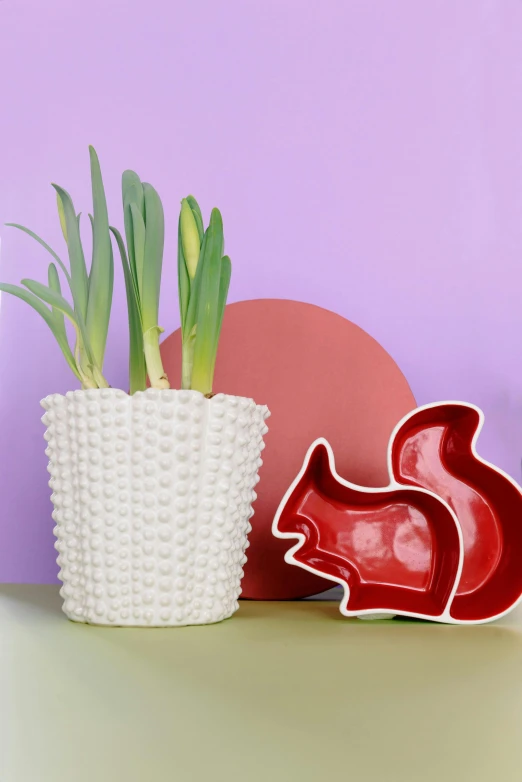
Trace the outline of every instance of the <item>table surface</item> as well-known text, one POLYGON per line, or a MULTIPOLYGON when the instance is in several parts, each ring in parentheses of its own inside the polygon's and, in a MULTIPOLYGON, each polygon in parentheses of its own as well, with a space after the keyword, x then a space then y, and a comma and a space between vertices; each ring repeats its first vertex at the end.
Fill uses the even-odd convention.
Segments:
POLYGON ((522 610, 491 625, 464 627, 395 620, 366 622, 342 619, 333 602, 243 602, 234 618, 214 626, 164 629, 102 628, 70 623, 62 613, 56 586, 0 585, 0 779, 4 782, 226 782, 309 782, 351 779, 361 782, 483 782, 519 782, 522 778, 522 610))

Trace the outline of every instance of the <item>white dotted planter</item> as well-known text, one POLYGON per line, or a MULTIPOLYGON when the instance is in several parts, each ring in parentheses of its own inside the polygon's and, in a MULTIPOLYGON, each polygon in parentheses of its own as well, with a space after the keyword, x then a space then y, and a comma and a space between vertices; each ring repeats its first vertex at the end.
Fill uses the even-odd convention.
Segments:
POLYGON ((237 610, 253 501, 261 459, 268 407, 257 405, 250 399, 219 394, 208 400, 200 392, 150 389, 130 396, 118 389, 70 391, 65 395, 51 395, 42 401, 47 440, 53 504, 64 612, 72 620, 103 625, 167 626, 214 623, 227 618, 237 610))

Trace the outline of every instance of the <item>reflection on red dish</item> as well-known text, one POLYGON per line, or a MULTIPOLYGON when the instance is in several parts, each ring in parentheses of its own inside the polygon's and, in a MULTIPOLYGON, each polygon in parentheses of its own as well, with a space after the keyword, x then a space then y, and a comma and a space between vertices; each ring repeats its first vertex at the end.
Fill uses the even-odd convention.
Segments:
POLYGON ((484 461, 476 454, 475 443, 483 423, 483 413, 473 405, 453 402, 425 406, 408 415, 399 425, 392 436, 389 454, 390 468, 397 482, 429 489, 447 502, 455 512, 462 530, 464 547, 464 561, 461 579, 450 609, 451 616, 458 621, 484 621, 493 619, 511 609, 522 594, 522 493, 516 483, 503 472, 484 461))
POLYGON ((274 519, 273 532, 276 537, 299 540, 286 555, 287 561, 343 585, 346 591, 340 610, 347 616, 381 613, 399 613, 418 617, 451 621, 446 611, 455 592, 462 566, 462 547, 460 530, 456 519, 449 507, 430 492, 398 485, 393 482, 385 489, 363 488, 343 480, 336 474, 332 450, 325 440, 319 439, 310 447, 301 471, 285 496, 274 519))

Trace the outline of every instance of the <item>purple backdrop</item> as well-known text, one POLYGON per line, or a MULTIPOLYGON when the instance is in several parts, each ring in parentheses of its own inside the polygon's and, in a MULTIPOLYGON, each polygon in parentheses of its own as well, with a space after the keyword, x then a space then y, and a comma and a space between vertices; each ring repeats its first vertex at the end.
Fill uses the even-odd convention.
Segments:
MULTIPOLYGON (((337 311, 362 326, 388 349, 405 372, 420 403, 458 397, 483 406, 487 419, 480 452, 519 478, 522 449, 522 307, 522 60, 520 56, 521 3, 517 0, 439 0, 429 3, 416 0, 288 0, 238 1, 119 0, 4 0, 0 5, 1 139, 0 174, 0 221, 22 221, 61 248, 51 180, 71 191, 78 209, 90 211, 87 144, 94 143, 100 155, 113 223, 122 226, 118 178, 125 167, 133 167, 158 188, 166 206, 168 229, 162 323, 169 331, 177 325, 175 266, 176 219, 180 197, 193 191, 206 212, 216 203, 224 214, 228 250, 235 265, 230 300, 264 297, 298 298, 337 311)), ((49 332, 25 305, 3 295, 0 319, 0 581, 53 581, 56 571, 39 398, 72 386, 70 374, 49 332)), ((23 275, 44 279, 48 257, 28 238, 1 227, 0 279, 16 283, 23 275)), ((116 299, 106 365, 112 385, 124 384, 127 363, 125 305, 121 294, 116 299)))

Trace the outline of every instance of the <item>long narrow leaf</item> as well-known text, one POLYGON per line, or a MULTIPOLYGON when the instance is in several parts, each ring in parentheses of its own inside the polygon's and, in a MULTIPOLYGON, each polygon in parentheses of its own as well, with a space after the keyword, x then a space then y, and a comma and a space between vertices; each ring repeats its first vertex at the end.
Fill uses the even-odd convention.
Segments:
MULTIPOLYGON (((48 282, 49 288, 61 296, 61 287, 56 267, 52 262, 48 268, 48 282)), ((53 307, 52 312, 57 328, 63 335, 66 339, 66 332, 63 312, 53 307)))
POLYGON ((187 199, 183 199, 180 214, 181 239, 183 254, 189 278, 194 279, 199 258, 201 243, 200 234, 194 214, 187 199))
POLYGON ((113 254, 112 241, 110 247, 110 272, 108 284, 109 285, 108 296, 109 299, 112 303, 114 284, 114 258, 113 254))
POLYGON ((66 243, 68 242, 67 235, 67 230, 65 217, 63 205, 61 198, 58 192, 56 192, 56 198, 60 224, 63 236, 66 243))
POLYGON ((81 381, 82 379, 75 362, 66 339, 64 340, 63 336, 59 328, 57 328, 53 314, 38 297, 29 291, 14 285, 4 283, 0 283, 0 290, 15 296, 30 305, 45 321, 52 332, 69 366, 77 378, 81 381))
POLYGON ((181 233, 181 216, 178 223, 178 289, 180 316, 181 321, 182 341, 185 338, 186 320, 189 301, 190 289, 190 281, 183 252, 181 233))
MULTIPOLYGON (((197 320, 200 289, 205 267, 206 248, 208 236, 208 231, 203 236, 195 278, 190 281, 189 298, 182 333, 183 342, 182 345, 182 389, 188 389, 192 388, 193 359, 194 359, 194 347, 197 330, 197 320)), ((185 266, 186 272, 186 266, 184 258, 180 260, 185 266)), ((177 245, 182 248, 182 243, 177 245)))
POLYGON ((126 170, 122 176, 122 195, 124 215, 125 234, 127 243, 129 266, 133 278, 136 291, 138 290, 137 285, 136 269, 134 247, 133 222, 132 224, 131 204, 135 203, 144 219, 144 200, 142 183, 138 175, 133 170, 126 170))
POLYGON ((158 194, 154 188, 148 183, 143 183, 143 190, 145 202, 145 222, 146 230, 144 268, 141 303, 144 333, 149 329, 158 326, 158 314, 164 243, 164 216, 162 204, 158 194))
POLYGON ((143 187, 140 178, 137 173, 131 170, 125 170, 122 176, 122 195, 124 203, 135 203, 138 207, 144 219, 145 219, 145 207, 143 187))
POLYGON ((143 284, 145 256, 146 230, 144 221, 140 211, 135 203, 131 203, 130 206, 132 218, 133 232, 133 240, 135 260, 135 274, 136 286, 138 293, 140 303, 143 298, 143 284))
POLYGON ((204 235, 201 247, 199 260, 195 278, 191 281, 189 304, 188 304, 185 327, 187 335, 194 332, 197 320, 200 290, 206 262, 207 252, 206 248, 208 239, 208 230, 204 235))
POLYGON ((89 282, 90 280, 90 273, 92 272, 93 264, 94 242, 94 220, 93 215, 89 213, 88 215, 91 226, 91 235, 92 247, 91 262, 91 266, 89 272, 89 282))
POLYGON ((70 305, 61 294, 37 281, 26 278, 21 281, 21 284, 25 286, 30 291, 48 304, 62 312, 74 325, 78 325, 77 317, 70 305))
POLYGON ((199 205, 197 201, 193 196, 189 195, 186 199, 190 206, 194 215, 196 222, 200 239, 200 243, 202 242, 204 234, 204 227, 203 220, 201 212, 199 205))
POLYGON ((73 311, 70 305, 63 297, 41 283, 30 279, 25 279, 20 282, 42 300, 63 313, 80 333, 86 358, 89 365, 95 365, 88 337, 84 320, 77 311, 73 311))
POLYGON ((192 376, 192 388, 200 391, 205 394, 210 394, 212 389, 213 371, 215 363, 215 350, 217 346, 215 336, 220 312, 219 299, 221 280, 223 237, 223 228, 221 216, 218 209, 213 208, 207 233, 207 240, 204 257, 199 261, 204 265, 199 294, 199 301, 197 317, 197 328, 194 349, 194 360, 192 376))
POLYGON ((67 269, 62 261, 57 254, 44 240, 31 230, 19 224, 13 223, 6 223, 6 226, 13 227, 25 233, 35 240, 51 254, 61 268, 65 275, 70 287, 71 287, 71 278, 67 269))
MULTIPOLYGON (((60 338, 59 343, 70 366, 77 366, 75 359, 69 345, 65 326, 64 315, 59 309, 53 306, 52 311, 56 329, 60 338)), ((48 281, 50 289, 61 295, 61 287, 59 277, 55 265, 51 263, 48 269, 48 281)), ((79 376, 82 374, 79 371, 79 376)))
POLYGON ((218 308, 218 329, 220 329, 222 324, 229 288, 232 270, 231 261, 229 256, 224 256, 222 260, 218 308))
POLYGON ((73 297, 75 307, 79 312, 82 318, 86 319, 89 283, 83 249, 81 242, 77 218, 70 195, 64 189, 54 183, 53 186, 59 195, 62 203, 65 218, 68 241, 68 246, 71 274, 71 290, 73 297))
POLYGON ((215 326, 213 351, 212 377, 213 377, 217 353, 219 341, 229 288, 231 276, 231 262, 229 256, 224 256, 221 261, 221 271, 219 288, 217 314, 217 321, 215 326))
POLYGON ((130 394, 134 394, 137 391, 146 389, 146 369, 139 309, 126 252, 122 237, 115 227, 110 228, 116 240, 122 263, 127 298, 130 348, 129 355, 130 394))
POLYGON ((93 206, 93 244, 92 265, 89 277, 89 291, 86 320, 87 332, 95 363, 101 369, 103 365, 112 301, 113 273, 113 262, 106 200, 98 157, 93 147, 89 146, 90 157, 93 206))

